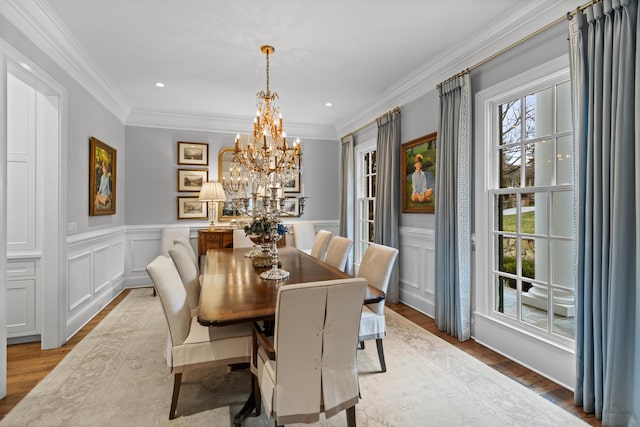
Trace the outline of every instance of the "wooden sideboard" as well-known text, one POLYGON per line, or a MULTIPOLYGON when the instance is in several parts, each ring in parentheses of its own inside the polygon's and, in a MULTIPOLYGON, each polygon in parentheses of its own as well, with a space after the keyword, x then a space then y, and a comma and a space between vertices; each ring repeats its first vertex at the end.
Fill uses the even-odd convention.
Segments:
MULTIPOLYGON (((233 229, 228 229, 222 228, 209 231, 208 229, 204 229, 198 230, 198 256, 205 255, 208 249, 233 248, 233 229)), ((286 234, 278 243, 278 247, 282 247, 286 245, 286 234)))

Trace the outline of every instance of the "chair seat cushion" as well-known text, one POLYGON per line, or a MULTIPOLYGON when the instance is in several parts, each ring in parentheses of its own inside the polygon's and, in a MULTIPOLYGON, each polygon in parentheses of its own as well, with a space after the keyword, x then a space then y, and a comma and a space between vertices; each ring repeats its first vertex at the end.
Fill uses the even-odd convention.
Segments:
POLYGON ((361 317, 359 335, 359 341, 382 338, 386 335, 386 323, 384 315, 379 315, 372 311, 367 306, 363 306, 361 317))
POLYGON ((191 322, 189 333, 183 344, 173 347, 172 352, 174 370, 186 365, 219 361, 225 364, 249 362, 251 353, 251 324, 243 324, 218 327, 206 327, 199 324, 196 317, 191 322))

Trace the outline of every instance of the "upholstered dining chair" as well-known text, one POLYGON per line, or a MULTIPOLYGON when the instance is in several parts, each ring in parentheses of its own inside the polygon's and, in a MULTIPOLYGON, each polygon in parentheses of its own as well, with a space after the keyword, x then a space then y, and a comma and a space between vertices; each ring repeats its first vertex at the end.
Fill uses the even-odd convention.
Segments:
POLYGON ((355 426, 355 406, 359 399, 359 391, 356 352, 359 322, 367 281, 361 277, 336 280, 286 285, 278 289, 273 338, 267 338, 258 324, 254 324, 254 342, 252 352, 252 371, 256 374, 259 391, 256 395, 256 408, 262 399, 267 416, 278 425, 293 423, 309 423, 317 421, 322 411, 329 418, 346 409, 348 425, 355 426))
POLYGON ((315 230, 315 226, 313 222, 297 222, 293 224, 293 231, 295 243, 296 248, 310 254, 316 234, 315 230))
POLYGON ((174 384, 169 419, 175 418, 177 405, 182 378, 182 374, 190 368, 204 364, 217 365, 226 365, 250 362, 252 342, 251 335, 251 325, 243 324, 220 327, 206 327, 199 324, 196 317, 191 316, 186 291, 181 281, 179 274, 170 258, 158 256, 147 266, 147 270, 159 295, 168 324, 172 343, 172 360, 171 364, 174 375, 174 384))
POLYGON ((326 230, 320 230, 316 235, 314 242, 311 249, 310 255, 320 260, 324 261, 328 245, 333 236, 334 233, 326 230))
POLYGON ((183 285, 187 294, 187 300, 189 304, 191 312, 191 316, 197 316, 199 309, 200 290, 201 290, 200 276, 198 270, 186 248, 181 244, 175 244, 169 251, 170 256, 180 276, 183 285))
MULTIPOLYGON (((378 289, 386 293, 394 264, 398 254, 398 250, 394 248, 377 244, 370 244, 365 252, 360 264, 357 276, 368 280, 369 285, 373 286, 378 289)), ((377 303, 367 305, 363 307, 360 324, 359 339, 360 343, 364 348, 364 340, 376 339, 377 350, 382 372, 386 372, 386 365, 384 357, 383 345, 382 340, 386 334, 386 321, 384 313, 384 300, 377 303)))
POLYGON ((255 245, 245 233, 244 229, 233 229, 233 248, 247 248, 252 247, 255 245))
POLYGON ((344 272, 350 251, 353 245, 353 240, 339 236, 333 236, 331 239, 327 248, 325 259, 324 261, 328 264, 344 272))
POLYGON ((190 258, 198 270, 200 269, 198 258, 194 249, 190 242, 189 238, 185 238, 184 236, 180 236, 174 240, 174 244, 178 244, 184 246, 190 258))
MULTIPOLYGON (((174 241, 179 238, 182 237, 188 240, 189 238, 189 232, 190 232, 188 227, 168 227, 162 229, 161 233, 160 246, 160 255, 164 256, 169 257, 169 249, 174 245, 174 241)), ((153 291, 153 296, 156 296, 156 290, 154 286, 153 291)))

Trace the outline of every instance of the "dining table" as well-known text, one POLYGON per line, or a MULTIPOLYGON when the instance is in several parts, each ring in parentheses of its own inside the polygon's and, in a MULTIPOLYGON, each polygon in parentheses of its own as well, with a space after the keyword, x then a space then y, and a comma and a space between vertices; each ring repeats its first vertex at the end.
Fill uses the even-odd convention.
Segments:
MULTIPOLYGON (((261 278, 260 273, 272 267, 255 268, 251 258, 244 256, 252 248, 238 248, 208 249, 203 265, 198 322, 206 326, 218 326, 275 319, 275 314, 278 288, 290 284, 314 282, 347 278, 351 276, 294 247, 286 246, 277 250, 281 268, 291 273, 288 279, 275 281, 261 278)), ((379 302, 385 298, 385 293, 369 284, 365 295, 364 304, 379 302)))
MULTIPOLYGON (((245 256, 252 248, 237 248, 209 249, 203 262, 202 271, 199 313, 198 320, 200 324, 211 327, 217 327, 241 323, 265 321, 267 323, 275 319, 278 289, 289 284, 304 283, 349 278, 349 275, 294 247, 287 246, 278 249, 278 257, 281 268, 291 273, 287 279, 275 281, 261 278, 259 274, 272 267, 254 267, 252 259, 245 256)), ((244 418, 250 415, 258 407, 256 379, 252 375, 252 390, 250 396, 233 421, 234 425, 239 426, 244 418)), ((363 304, 370 304, 384 300, 386 293, 368 284, 363 304)))

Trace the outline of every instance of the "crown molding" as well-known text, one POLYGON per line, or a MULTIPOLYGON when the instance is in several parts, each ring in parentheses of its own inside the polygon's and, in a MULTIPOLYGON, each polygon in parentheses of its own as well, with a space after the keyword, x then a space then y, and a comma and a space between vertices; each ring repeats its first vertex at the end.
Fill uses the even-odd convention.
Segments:
POLYGON ((370 103, 351 118, 337 123, 336 130, 338 136, 343 136, 371 122, 372 119, 398 106, 404 105, 436 89, 437 84, 487 58, 554 21, 579 5, 580 0, 543 0, 529 3, 521 7, 515 8, 504 14, 495 25, 478 34, 471 40, 466 40, 442 51, 426 64, 420 67, 384 92, 377 101, 370 103))
POLYGON ((123 123, 131 109, 129 102, 119 90, 102 71, 98 64, 85 52, 79 43, 55 14, 44 0, 2 0, 0 4, 0 12, 30 40, 111 112, 123 123))
MULTIPOLYGON (((134 108, 124 123, 128 126, 134 126, 173 129, 178 129, 213 132, 230 133, 246 133, 253 128, 253 121, 247 117, 225 116, 205 114, 185 113, 145 110, 134 108)), ((337 140, 337 135, 334 127, 328 125, 324 126, 299 123, 287 122, 287 134, 291 137, 298 137, 304 139, 337 140)))

